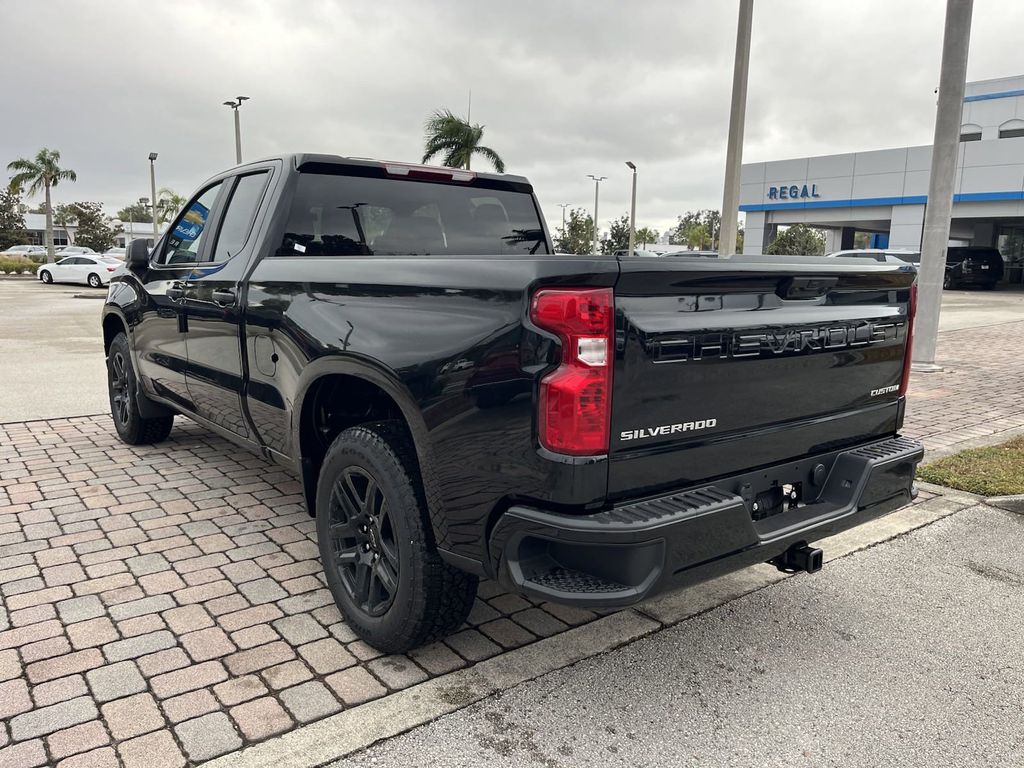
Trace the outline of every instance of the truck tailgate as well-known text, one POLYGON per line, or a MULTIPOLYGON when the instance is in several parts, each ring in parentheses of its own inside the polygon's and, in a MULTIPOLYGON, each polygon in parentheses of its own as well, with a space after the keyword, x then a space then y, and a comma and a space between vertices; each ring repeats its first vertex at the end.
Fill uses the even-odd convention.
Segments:
POLYGON ((667 257, 658 259, 623 258, 615 290, 616 350, 612 399, 609 492, 612 499, 685 486, 895 434, 902 418, 903 399, 899 393, 906 350, 911 286, 917 273, 912 266, 856 264, 806 257, 735 257, 726 261, 667 257))

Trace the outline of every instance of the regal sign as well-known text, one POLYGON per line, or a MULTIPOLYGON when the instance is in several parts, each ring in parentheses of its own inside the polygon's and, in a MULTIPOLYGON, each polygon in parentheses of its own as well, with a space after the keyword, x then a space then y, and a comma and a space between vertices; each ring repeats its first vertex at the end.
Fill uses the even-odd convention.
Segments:
POLYGON ((817 191, 816 184, 805 185, 775 186, 769 186, 767 198, 772 199, 793 199, 816 198, 820 197, 817 191))

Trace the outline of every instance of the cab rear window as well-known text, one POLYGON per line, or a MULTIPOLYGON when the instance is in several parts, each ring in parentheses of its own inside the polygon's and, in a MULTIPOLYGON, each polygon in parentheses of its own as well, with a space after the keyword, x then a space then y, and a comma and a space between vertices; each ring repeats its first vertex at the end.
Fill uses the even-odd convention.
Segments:
POLYGON ((277 256, 462 255, 545 254, 549 252, 532 194, 509 189, 485 188, 458 183, 314 173, 300 173, 277 256))

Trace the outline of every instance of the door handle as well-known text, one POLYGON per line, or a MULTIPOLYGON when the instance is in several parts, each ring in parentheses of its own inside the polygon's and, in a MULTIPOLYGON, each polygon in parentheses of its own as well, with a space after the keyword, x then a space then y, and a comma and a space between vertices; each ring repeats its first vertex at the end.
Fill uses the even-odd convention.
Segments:
POLYGON ((235 293, 233 291, 224 289, 217 289, 212 292, 212 298, 216 303, 226 305, 234 304, 236 297, 235 293))
POLYGON ((180 283, 174 283, 166 289, 166 296, 172 300, 178 300, 184 297, 184 290, 180 283))

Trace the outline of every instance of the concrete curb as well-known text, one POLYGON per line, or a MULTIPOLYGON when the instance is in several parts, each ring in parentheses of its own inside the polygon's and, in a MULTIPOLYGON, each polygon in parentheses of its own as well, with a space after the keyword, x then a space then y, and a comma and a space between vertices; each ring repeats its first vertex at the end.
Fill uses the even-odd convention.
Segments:
MULTIPOLYGON (((782 574, 769 565, 757 565, 684 591, 665 595, 543 640, 353 708, 275 738, 202 764, 207 768, 268 768, 281 766, 315 768, 357 752, 530 680, 604 653, 793 576, 782 574)), ((908 507, 854 529, 818 542, 829 562, 914 531, 979 503, 980 497, 922 483, 926 490, 943 494, 908 507)))
POLYGON ((991 497, 985 500, 986 505, 994 506, 1004 510, 1020 514, 1024 514, 1024 494, 1018 494, 1009 496, 991 497))
POLYGON ((994 434, 966 440, 948 448, 928 450, 922 463, 924 465, 960 452, 966 450, 993 446, 1024 435, 1024 428, 1012 428, 994 434))

